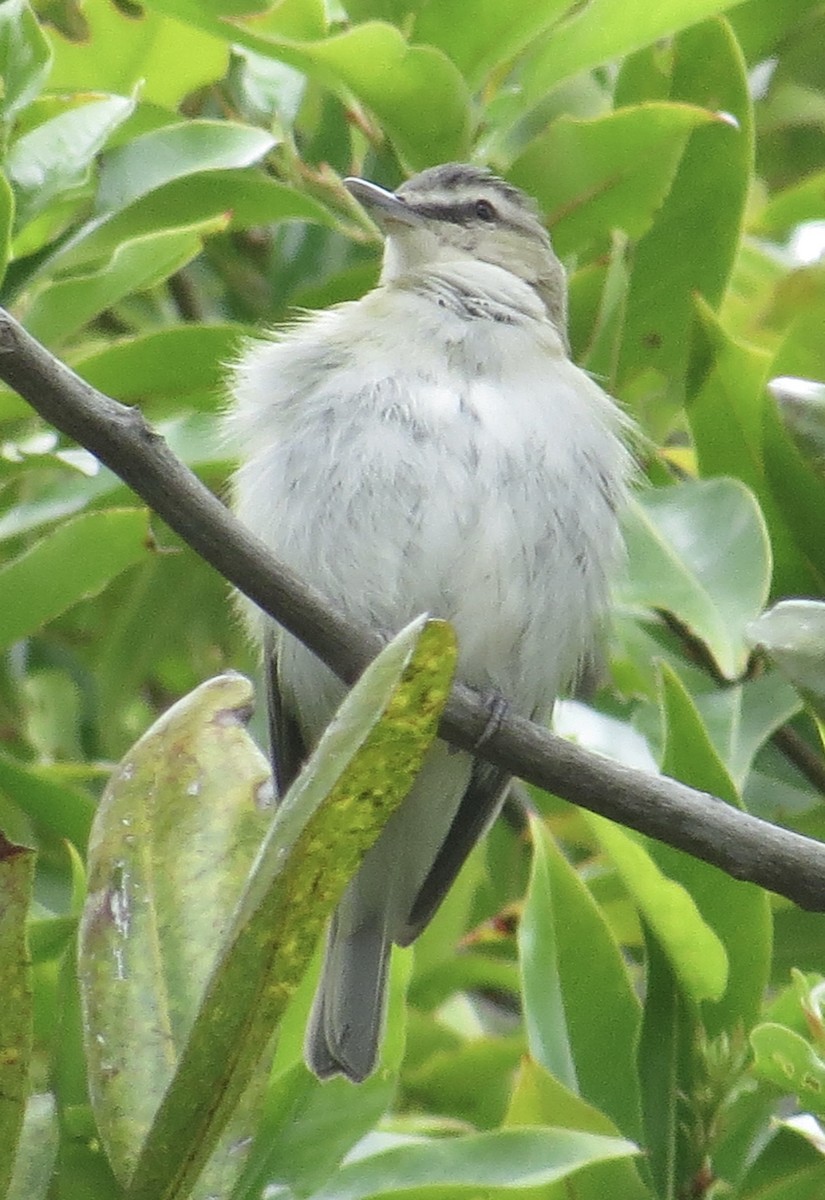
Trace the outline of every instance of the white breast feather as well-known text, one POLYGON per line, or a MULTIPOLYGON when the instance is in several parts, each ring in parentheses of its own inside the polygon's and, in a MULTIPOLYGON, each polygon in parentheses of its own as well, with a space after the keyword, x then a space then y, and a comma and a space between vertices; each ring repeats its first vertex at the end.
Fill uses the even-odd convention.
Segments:
MULTIPOLYGON (((619 439, 623 418, 600 389, 567 359, 553 325, 537 313, 531 290, 514 280, 513 322, 470 319, 418 289, 380 288, 358 302, 320 314, 246 353, 234 379, 236 407, 229 426, 246 459, 234 483, 236 513, 279 557, 343 608, 391 631, 423 611, 452 620, 459 635, 461 677, 469 684, 501 692, 525 715, 545 715, 585 649, 606 598, 606 581, 619 550, 614 508, 622 502, 630 460, 619 439)), ((320 668, 310 669, 306 651, 288 643, 282 669, 300 707, 312 706, 311 724, 324 724, 339 691, 320 668)), ((501 279, 494 279, 496 303, 501 303, 501 279)))

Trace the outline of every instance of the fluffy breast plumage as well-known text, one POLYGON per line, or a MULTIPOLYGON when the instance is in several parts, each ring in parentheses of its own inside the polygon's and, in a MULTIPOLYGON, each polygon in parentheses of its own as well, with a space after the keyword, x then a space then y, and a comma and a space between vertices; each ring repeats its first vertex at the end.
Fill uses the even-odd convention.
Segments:
POLYGON ((237 436, 245 443, 245 460, 234 483, 237 514, 287 563, 345 609, 393 631, 422 610, 452 620, 459 636, 461 675, 472 685, 499 690, 527 714, 546 711, 580 657, 605 598, 606 580, 619 547, 615 510, 621 500, 629 468, 617 411, 601 390, 569 361, 551 323, 521 312, 506 320, 482 308, 476 316, 419 289, 378 289, 363 300, 320 315, 244 356, 242 373, 235 378, 237 436), (259 398, 264 393, 272 399, 262 415, 259 398), (253 415, 244 395, 258 397, 253 415))

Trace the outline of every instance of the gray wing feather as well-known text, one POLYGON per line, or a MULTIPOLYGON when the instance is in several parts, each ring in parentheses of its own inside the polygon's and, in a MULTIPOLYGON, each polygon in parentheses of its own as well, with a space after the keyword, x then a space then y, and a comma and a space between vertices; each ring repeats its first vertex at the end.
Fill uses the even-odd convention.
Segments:
POLYGON ((470 852, 500 811, 510 783, 510 775, 477 758, 473 765, 472 775, 448 834, 412 905, 402 936, 398 938, 399 944, 407 945, 414 941, 429 923, 455 880, 470 852))
POLYGON ((264 637, 264 675, 265 681, 270 754, 275 792, 278 799, 282 798, 297 776, 307 756, 307 748, 297 720, 287 704, 280 685, 277 640, 274 630, 268 629, 264 637))

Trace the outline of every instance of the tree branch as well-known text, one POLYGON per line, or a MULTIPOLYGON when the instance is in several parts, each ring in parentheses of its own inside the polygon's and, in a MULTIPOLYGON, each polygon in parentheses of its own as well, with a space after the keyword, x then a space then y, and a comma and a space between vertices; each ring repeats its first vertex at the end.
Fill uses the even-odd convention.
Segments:
MULTIPOLYGON (((343 617, 327 600, 284 567, 169 450, 136 409, 127 408, 88 385, 32 338, 9 314, 0 309, 0 377, 54 426, 77 441, 113 470, 206 561, 324 660, 346 682, 352 682, 384 643, 375 631, 343 617)), ((474 692, 459 683, 453 690, 439 730, 447 740, 544 789, 711 863, 734 877, 753 882, 785 896, 807 909, 825 912, 825 845, 761 820, 666 777, 644 773, 585 750, 523 719, 510 715, 477 752, 476 747, 490 720, 488 706, 474 692)))

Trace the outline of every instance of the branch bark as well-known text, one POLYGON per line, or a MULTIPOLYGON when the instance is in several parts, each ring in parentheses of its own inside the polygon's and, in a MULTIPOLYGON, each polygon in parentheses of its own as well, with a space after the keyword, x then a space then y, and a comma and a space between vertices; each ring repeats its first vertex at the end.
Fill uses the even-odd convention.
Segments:
MULTIPOLYGON (((136 409, 128 408, 92 388, 29 335, 8 313, 0 309, 0 377, 54 426, 77 441, 115 472, 207 562, 321 657, 346 682, 352 682, 384 643, 378 632, 345 618, 323 597, 281 564, 171 452, 136 409)), ((489 721, 489 708, 474 692, 460 684, 455 685, 439 729, 445 739, 548 791, 709 862, 736 878, 759 884, 813 911, 825 911, 825 845, 742 812, 713 797, 667 778, 630 768, 583 749, 517 716, 504 717, 498 730, 476 749, 489 721)))

